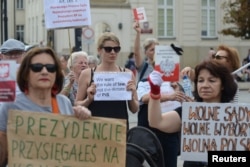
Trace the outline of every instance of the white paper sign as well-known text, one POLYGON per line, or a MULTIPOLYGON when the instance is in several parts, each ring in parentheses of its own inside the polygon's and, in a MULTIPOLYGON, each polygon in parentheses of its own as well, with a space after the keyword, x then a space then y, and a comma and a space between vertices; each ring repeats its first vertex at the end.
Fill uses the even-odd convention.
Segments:
POLYGON ((101 101, 122 100, 131 100, 132 98, 132 92, 126 89, 128 81, 132 79, 132 73, 130 72, 95 72, 94 75, 94 82, 96 85, 96 93, 94 97, 94 100, 97 101, 101 101))
POLYGON ((171 46, 163 45, 156 45, 155 48, 155 70, 156 70, 164 74, 162 78, 163 78, 164 81, 178 81, 179 79, 180 63, 180 59, 178 54, 173 50, 171 46))
POLYGON ((45 25, 47 29, 61 28, 72 27, 81 27, 87 25, 91 25, 90 6, 89 0, 74 0, 70 1, 62 0, 44 0, 44 7, 45 21, 45 25))
POLYGON ((196 161, 207 161, 208 151, 250 151, 250 104, 230 103, 190 103, 184 102, 182 105, 182 119, 181 142, 181 159, 185 160, 196 161))
POLYGON ((138 8, 134 8, 133 10, 134 20, 138 20, 140 23, 143 22, 147 22, 147 19, 145 9, 144 7, 140 7, 138 8))

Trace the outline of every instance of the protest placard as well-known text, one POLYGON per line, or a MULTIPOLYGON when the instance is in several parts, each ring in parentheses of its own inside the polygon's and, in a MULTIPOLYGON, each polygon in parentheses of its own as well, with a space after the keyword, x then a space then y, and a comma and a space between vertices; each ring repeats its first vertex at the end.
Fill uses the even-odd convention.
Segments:
POLYGON ((45 25, 47 29, 63 28, 72 27, 82 27, 86 25, 91 25, 90 5, 89 0, 76 0, 72 1, 56 0, 44 0, 44 9, 45 21, 45 25))
POLYGON ((10 102, 15 100, 16 94, 16 62, 14 61, 0 61, 0 102, 10 102))
POLYGON ((177 81, 179 80, 180 60, 179 55, 173 50, 171 46, 163 45, 156 45, 155 48, 155 70, 159 71, 159 72, 163 73, 163 75, 162 79, 165 81, 177 81))
POLYGON ((184 102, 182 105, 182 119, 181 142, 181 159, 185 160, 196 161, 207 161, 208 151, 250 151, 250 104, 218 103, 206 103, 196 102, 192 103, 184 102))
POLYGON ((68 116, 55 114, 23 111, 14 111, 9 112, 7 131, 8 145, 8 166, 12 167, 16 166, 21 167, 68 167, 116 167, 118 166, 125 167, 126 151, 126 120, 94 117, 86 120, 80 120, 73 116, 68 116))
POLYGON ((130 72, 95 72, 94 75, 94 82, 96 85, 96 93, 94 97, 94 100, 98 101, 102 100, 104 101, 117 100, 131 100, 132 98, 132 93, 131 91, 127 91, 127 85, 128 81, 132 79, 132 73, 130 72))
POLYGON ((139 8, 134 8, 133 11, 134 20, 136 20, 140 22, 140 23, 145 22, 147 22, 147 19, 145 9, 144 7, 137 7, 139 8))

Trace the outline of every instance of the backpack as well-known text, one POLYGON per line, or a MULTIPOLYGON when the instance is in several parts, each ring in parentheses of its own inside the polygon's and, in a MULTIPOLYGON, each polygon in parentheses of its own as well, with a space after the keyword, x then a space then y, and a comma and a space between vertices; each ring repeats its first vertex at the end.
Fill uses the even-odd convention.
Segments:
POLYGON ((164 160, 163 151, 160 142, 155 134, 150 130, 144 127, 138 126, 137 126, 130 129, 127 134, 127 138, 126 159, 126 167, 164 167, 164 160))

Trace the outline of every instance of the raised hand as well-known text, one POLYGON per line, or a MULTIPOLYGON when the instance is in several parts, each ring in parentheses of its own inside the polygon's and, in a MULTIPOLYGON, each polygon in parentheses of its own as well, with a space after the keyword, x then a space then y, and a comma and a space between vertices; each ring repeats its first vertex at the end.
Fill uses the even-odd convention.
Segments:
POLYGON ((138 33, 141 33, 141 29, 140 26, 139 21, 134 21, 133 26, 134 30, 138 33))
POLYGON ((148 78, 149 84, 150 84, 151 92, 152 94, 156 95, 160 94, 160 87, 163 82, 162 77, 163 74, 157 71, 152 71, 154 72, 151 72, 148 78))

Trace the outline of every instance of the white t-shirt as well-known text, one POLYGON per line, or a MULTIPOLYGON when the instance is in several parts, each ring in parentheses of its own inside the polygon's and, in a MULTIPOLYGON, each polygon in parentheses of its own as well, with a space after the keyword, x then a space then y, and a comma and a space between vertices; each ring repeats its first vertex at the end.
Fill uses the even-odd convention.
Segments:
MULTIPOLYGON (((150 93, 150 86, 148 81, 140 81, 138 84, 137 92, 138 96, 138 100, 139 99, 141 104, 142 104, 141 99, 143 96, 150 93)), ((178 101, 164 101, 166 102, 161 102, 161 109, 162 113, 169 111, 171 111, 181 106, 181 103, 178 101)), ((175 93, 174 89, 172 87, 170 82, 163 82, 161 86, 161 94, 171 95, 171 94, 175 93)))

